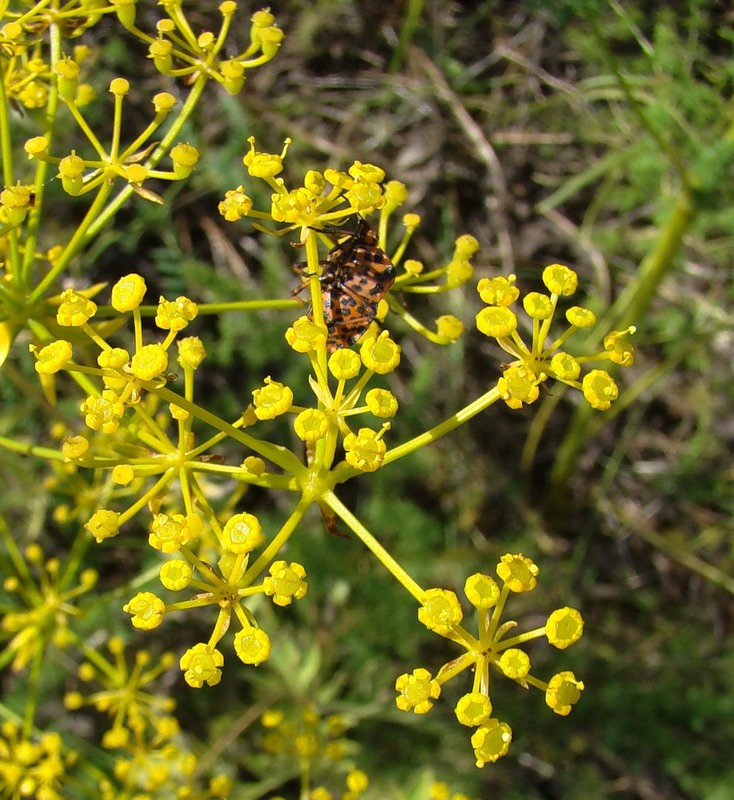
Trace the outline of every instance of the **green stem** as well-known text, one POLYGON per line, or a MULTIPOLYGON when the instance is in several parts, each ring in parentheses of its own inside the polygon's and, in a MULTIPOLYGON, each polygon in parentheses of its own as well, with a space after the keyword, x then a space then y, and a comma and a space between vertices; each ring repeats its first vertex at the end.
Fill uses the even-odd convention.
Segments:
POLYGON ((419 604, 423 602, 424 590, 398 563, 367 529, 336 496, 333 492, 329 491, 322 495, 321 499, 358 537, 396 579, 416 600, 419 604))
POLYGON ((500 399, 497 387, 493 388, 432 429, 388 451, 384 460, 384 464, 390 463, 413 452, 421 447, 428 445, 455 429, 486 409, 500 399))

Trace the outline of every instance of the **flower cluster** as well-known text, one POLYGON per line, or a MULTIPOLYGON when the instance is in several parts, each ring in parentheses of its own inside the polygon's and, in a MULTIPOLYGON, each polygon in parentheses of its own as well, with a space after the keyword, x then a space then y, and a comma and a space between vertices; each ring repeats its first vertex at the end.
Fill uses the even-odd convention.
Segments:
POLYGON ((539 396, 539 384, 551 378, 580 390, 591 407, 600 410, 607 410, 618 396, 618 387, 608 371, 594 368, 581 378, 581 364, 596 361, 609 361, 620 366, 631 366, 634 362, 634 350, 627 337, 635 332, 634 327, 609 333, 604 340, 604 350, 596 354, 575 357, 561 349, 576 331, 593 327, 596 323, 596 316, 591 310, 578 306, 570 307, 565 314, 569 327, 559 336, 550 339, 550 332, 559 299, 573 295, 577 289, 578 279, 575 272, 563 265, 554 264, 545 268, 541 278, 549 293, 529 292, 523 298, 523 309, 532 322, 532 340, 529 345, 521 338, 517 313, 511 308, 521 295, 515 284, 515 276, 480 279, 477 289, 482 300, 486 305, 476 316, 476 324, 479 331, 499 344, 515 360, 504 366, 504 372, 498 383, 500 395, 510 408, 517 408, 534 402, 539 396))
POLYGON ((12 656, 12 670, 19 671, 25 669, 32 661, 41 659, 48 645, 52 643, 61 648, 67 646, 71 637, 69 619, 78 614, 74 601, 94 588, 98 577, 95 570, 87 569, 80 574, 78 586, 69 587, 64 576, 63 565, 55 558, 44 559, 43 549, 37 544, 29 545, 22 556, 15 548, 15 544, 6 540, 5 544, 13 549, 16 564, 24 563, 25 568, 21 573, 4 578, 3 589, 10 595, 15 595, 23 604, 23 608, 6 609, 0 627, 9 640, 4 646, 6 657, 12 656), (27 566, 32 566, 38 572, 38 577, 34 578, 27 566))
POLYGON ((583 619, 577 610, 565 607, 550 613, 543 627, 520 634, 508 635, 517 624, 513 621, 500 621, 510 593, 527 593, 536 587, 539 569, 531 560, 520 554, 502 556, 495 571, 502 584, 501 588, 492 576, 476 573, 465 581, 464 595, 478 613, 478 632, 475 637, 462 626, 464 613, 456 593, 443 589, 430 589, 423 592, 418 618, 427 628, 463 647, 466 652, 442 667, 435 677, 424 667, 402 675, 396 680, 397 708, 419 714, 427 713, 439 697, 444 684, 466 671, 474 672, 472 690, 460 698, 455 708, 456 717, 461 724, 475 729, 471 739, 477 766, 496 761, 508 752, 512 737, 510 726, 492 715, 493 707, 490 697, 490 678, 493 673, 500 674, 526 688, 531 686, 544 691, 546 704, 557 714, 566 716, 579 699, 584 686, 571 671, 560 672, 545 682, 532 675, 530 658, 520 645, 544 636, 555 648, 564 649, 578 641, 583 632, 583 619))
POLYGON ((47 800, 61 800, 68 795, 62 792, 67 771, 74 757, 74 753, 63 753, 62 737, 57 733, 45 733, 37 741, 24 737, 18 725, 11 721, 4 721, 0 727, 0 781, 4 797, 35 797, 47 800))

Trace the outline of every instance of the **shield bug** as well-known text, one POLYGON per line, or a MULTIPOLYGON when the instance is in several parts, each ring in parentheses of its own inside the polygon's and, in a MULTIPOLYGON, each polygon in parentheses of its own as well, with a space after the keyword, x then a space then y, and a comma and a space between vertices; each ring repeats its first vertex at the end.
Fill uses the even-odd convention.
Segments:
MULTIPOLYGON (((322 262, 321 284, 324 319, 328 332, 327 347, 330 351, 352 345, 361 337, 375 317, 378 305, 395 280, 396 270, 389 257, 379 245, 377 235, 364 219, 360 216, 355 233, 349 233, 335 244, 322 262)), ((297 296, 307 289, 308 284, 304 281, 294 292, 297 296)), ((304 263, 294 268, 303 275, 305 268, 304 263)), ((309 307, 308 317, 312 320, 312 311, 309 307)))

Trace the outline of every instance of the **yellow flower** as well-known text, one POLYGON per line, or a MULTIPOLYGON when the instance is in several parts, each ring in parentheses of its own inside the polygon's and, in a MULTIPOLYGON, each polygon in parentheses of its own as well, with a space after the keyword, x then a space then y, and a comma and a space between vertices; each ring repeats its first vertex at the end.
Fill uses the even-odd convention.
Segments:
POLYGON ((61 301, 57 313, 57 321, 59 325, 67 327, 78 327, 83 325, 96 313, 97 307, 94 302, 82 294, 72 289, 67 289, 61 293, 61 301))
POLYGON ((189 177, 198 162, 200 155, 198 150, 193 146, 187 143, 178 143, 171 149, 170 154, 174 169, 174 173, 178 179, 183 179, 189 177))
POLYGON ((587 401, 594 409, 603 411, 609 409, 618 396, 618 387, 607 371, 595 369, 585 375, 582 382, 582 389, 584 396, 587 401))
POLYGON ((162 585, 171 591, 179 591, 186 588, 190 583, 193 574, 191 565, 188 562, 181 559, 175 559, 164 563, 160 569, 159 576, 162 585))
POLYGON ((471 692, 460 698, 455 708, 455 714, 459 722, 463 725, 470 727, 475 727, 487 721, 490 717, 492 709, 492 705, 487 695, 480 692, 471 692))
POLYGON ((287 329, 285 335, 286 340, 293 350, 300 353, 306 353, 316 351, 317 349, 325 347, 327 336, 327 331, 325 327, 317 325, 305 316, 302 316, 295 321, 292 326, 287 329))
POLYGON ((440 696, 441 686, 431 675, 429 671, 423 668, 417 668, 410 674, 403 674, 397 678, 395 687, 399 694, 396 700, 397 707, 403 711, 412 711, 417 714, 425 714, 432 708, 434 700, 440 696))
POLYGON ((112 390, 104 390, 101 396, 89 396, 82 402, 80 409, 85 416, 85 424, 93 430, 98 430, 104 433, 113 433, 118 427, 124 411, 124 405, 117 395, 112 390))
POLYGON ((537 584, 537 577, 540 570, 534 562, 521 554, 513 555, 507 554, 502 556, 501 560, 496 569, 497 574, 510 591, 518 593, 533 590, 537 584))
POLYGON ((266 577, 263 582, 263 589, 265 594, 272 597, 274 603, 280 606, 290 605, 293 599, 300 600, 307 592, 307 583, 305 579, 305 570, 302 565, 292 561, 290 565, 281 560, 273 563, 270 567, 270 577, 266 577))
POLYGON ((545 633, 550 644, 559 649, 564 649, 570 646, 580 639, 583 633, 584 622, 581 614, 576 610, 568 607, 564 607, 551 613, 545 625, 545 633))
POLYGON ((588 328, 593 326, 596 322, 596 316, 592 310, 578 306, 573 306, 566 311, 566 320, 573 326, 579 328, 588 328))
POLYGON ((204 643, 199 643, 185 652, 180 661, 180 667, 183 672, 186 683, 194 688, 201 688, 205 682, 210 686, 217 685, 221 679, 221 667, 224 662, 224 658, 220 651, 204 643))
POLYGON ((290 388, 268 377, 264 380, 264 386, 252 391, 256 418, 262 420, 272 419, 287 412, 293 402, 293 393, 290 388))
POLYGON ((322 438, 327 434, 329 427, 329 418, 326 413, 318 409, 307 409, 297 415, 294 424, 294 429, 298 437, 303 441, 308 442, 312 442, 322 438))
POLYGON ((515 313, 508 308, 501 306, 489 306, 476 314, 475 319, 478 330, 486 336, 494 338, 503 338, 508 337, 516 331, 518 323, 515 313))
POLYGON ((84 526, 95 538, 99 543, 104 539, 112 537, 119 533, 119 513, 104 509, 98 509, 84 526))
POLYGON ((151 630, 156 628, 162 623, 165 612, 165 605, 163 601, 154 594, 150 592, 139 592, 126 604, 122 607, 124 612, 131 614, 131 621, 134 627, 143 630, 151 630))
POLYGON ((528 315, 532 319, 543 320, 550 319, 553 315, 554 307, 549 296, 536 292, 528 292, 523 299, 523 307, 528 315))
POLYGON ((186 327, 198 314, 198 306, 192 301, 184 296, 180 296, 174 301, 167 301, 162 297, 159 298, 159 302, 155 319, 155 324, 160 328, 164 330, 169 330, 177 332, 186 327))
POLYGON ((527 367, 523 365, 514 365, 507 368, 502 376, 498 379, 497 386, 502 398, 510 408, 519 408, 524 404, 530 404, 537 400, 539 394, 538 383, 542 380, 527 367))
POLYGON ((230 222, 236 221, 248 215, 253 205, 252 199, 246 195, 242 186, 238 186, 237 189, 226 191, 224 200, 219 203, 218 210, 221 216, 230 222))
POLYGON ((283 165, 282 161, 286 154, 291 141, 289 138, 286 139, 281 154, 277 155, 260 152, 255 151, 255 136, 247 138, 250 145, 250 149, 243 159, 243 163, 248 169, 249 174, 254 177, 263 178, 271 178, 279 174, 283 169, 283 165))
POLYGON ((471 604, 478 609, 486 610, 495 606, 500 596, 500 590, 497 584, 491 576, 479 573, 475 573, 466 580, 464 587, 464 593, 471 604))
POLYGON ((631 366, 634 364, 635 354, 634 348, 631 343, 627 340, 627 336, 635 333, 636 329, 633 325, 623 331, 613 331, 606 335, 603 342, 605 350, 610 360, 614 363, 623 366, 631 366))
POLYGON ((548 684, 545 697, 547 705, 557 714, 563 716, 567 716, 570 712, 572 708, 580 699, 584 686, 583 682, 577 680, 573 672, 568 671, 564 671, 552 677, 548 684))
POLYGON ((328 362, 328 368, 332 375, 339 380, 348 380, 357 376, 361 368, 361 363, 360 358, 354 351, 344 348, 337 350, 330 355, 328 362))
POLYGON ((528 674, 530 670, 530 659, 526 653, 516 648, 509 648, 501 654, 498 664, 504 675, 511 679, 522 681, 528 674))
POLYGON ((235 651, 243 663, 257 666, 265 661, 269 658, 271 650, 271 642, 269 637, 262 629, 253 627, 244 629, 235 634, 234 641, 234 645, 235 651))
POLYGON ((179 354, 177 358, 178 363, 185 369, 197 369, 206 357, 206 351, 200 338, 191 336, 176 341, 179 354))
POLYGON ((111 297, 111 304, 118 312, 122 313, 127 312, 139 307, 144 297, 146 290, 146 284, 142 276, 132 273, 119 279, 112 288, 111 297))
POLYGON ((39 374, 55 374, 65 366, 72 357, 73 352, 71 343, 65 340, 58 340, 37 351, 34 345, 29 346, 36 358, 35 369, 39 374))
POLYGON ((581 367, 578 361, 568 353, 560 352, 554 355, 550 363, 550 370, 554 377, 562 381, 576 381, 580 373, 581 367))
MULTIPOLYGON (((383 389, 373 389, 368 391, 365 397, 366 404, 372 414, 380 418, 391 418, 396 415, 398 408, 398 401, 392 393, 383 389)), ((356 356, 353 351, 345 350, 336 352, 350 352, 356 356)))
POLYGON ((401 349, 389 336, 385 330, 376 339, 373 335, 365 339, 360 348, 360 355, 362 362, 366 368, 378 374, 386 374, 393 371, 399 365, 401 349))
POLYGON ((177 551, 185 545, 201 531, 201 521, 197 515, 186 517, 182 514, 157 514, 154 518, 148 540, 149 545, 164 553, 172 553, 177 551))
POLYGON ((479 727, 471 737, 471 741, 476 759, 476 767, 482 767, 487 763, 494 763, 508 752, 512 737, 512 732, 509 725, 497 719, 489 719, 479 727))
POLYGON ((576 292, 578 285, 578 276, 574 271, 563 265, 559 264, 552 264, 544 269, 542 276, 542 280, 547 289, 554 294, 564 296, 570 296, 576 292))
POLYGON ((419 621, 428 628, 442 635, 446 635, 452 632, 455 627, 460 624, 463 618, 463 612, 455 592, 437 588, 425 591, 423 596, 422 605, 418 612, 419 621))
POLYGON ((516 301, 520 293, 518 288, 514 284, 517 276, 511 275, 505 278, 501 276, 489 279, 485 278, 479 281, 477 289, 483 302, 493 306, 507 307, 516 301))
POLYGON ((161 345, 152 344, 143 346, 133 355, 130 366, 132 374, 139 380, 144 381, 150 381, 160 377, 166 370, 168 366, 168 354, 161 345))
POLYGON ((343 444, 347 461, 351 466, 364 472, 376 471, 382 464, 387 447, 381 437, 384 429, 378 432, 368 428, 361 428, 358 434, 350 433, 344 439, 343 444))
POLYGON ((250 553, 261 544, 264 538, 262 528, 257 518, 250 513, 239 513, 229 518, 224 526, 221 537, 223 546, 227 551, 238 554, 250 553))
POLYGON ((452 343, 458 340, 464 332, 465 328, 464 324, 456 317, 452 315, 440 315, 436 321, 437 333, 442 340, 452 343))

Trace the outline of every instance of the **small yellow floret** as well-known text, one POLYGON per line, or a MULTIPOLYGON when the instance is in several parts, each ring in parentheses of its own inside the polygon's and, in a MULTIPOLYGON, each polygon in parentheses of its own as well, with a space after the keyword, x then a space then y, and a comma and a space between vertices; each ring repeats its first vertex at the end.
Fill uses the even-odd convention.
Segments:
POLYGON ((295 321, 292 326, 287 329, 285 335, 286 340, 292 349, 300 353, 312 352, 325 346, 327 338, 327 331, 325 327, 317 325, 305 316, 302 316, 295 321))
POLYGON ((596 322, 596 315, 589 309, 578 306, 570 307, 566 312, 566 318, 569 323, 575 327, 580 328, 588 328, 593 326, 596 322))
POLYGON ((449 590, 434 588, 426 591, 423 596, 422 605, 418 612, 419 621, 428 628, 442 635, 446 635, 452 632, 455 627, 460 624, 463 618, 463 612, 456 594, 449 590))
POLYGON ((328 361, 328 368, 332 375, 339 380, 348 380, 357 376, 361 368, 361 361, 359 355, 352 350, 341 348, 332 353, 328 361))
POLYGON ((269 658, 271 651, 271 642, 269 636, 262 629, 253 627, 241 630, 234 636, 234 645, 235 651, 243 663, 257 666, 265 661, 269 658))
POLYGON ((456 317, 452 315, 440 315, 436 321, 437 335, 443 340, 449 343, 456 342, 464 332, 465 328, 464 324, 456 317))
POLYGON ((204 643, 199 643, 185 652, 179 663, 181 669, 184 673, 184 679, 186 683, 194 688, 201 688, 205 682, 210 686, 217 685, 221 679, 221 667, 224 662, 224 658, 220 651, 204 643))
POLYGON ((161 295, 159 302, 155 319, 155 323, 159 328, 176 332, 180 331, 186 327, 198 314, 198 306, 191 300, 184 296, 180 296, 173 301, 167 301, 161 295))
POLYGON ((238 554, 249 553, 258 547, 262 542, 264 538, 261 524, 256 517, 251 514, 243 512, 230 517, 224 526, 221 537, 222 545, 227 551, 238 554))
POLYGON ((417 668, 410 674, 403 674, 396 679, 395 689, 400 693, 396 699, 396 706, 403 711, 412 711, 417 714, 425 714, 432 708, 434 700, 440 696, 441 686, 431 675, 429 671, 423 668, 417 668))
POLYGON ((531 319, 543 320, 550 319, 553 315, 554 309, 554 305, 549 297, 538 292, 530 292, 523 297, 523 307, 528 315, 531 319))
POLYGON ((470 727, 475 727, 486 722, 490 717, 492 709, 492 705, 487 695, 480 692, 471 692, 460 698, 455 708, 455 714, 459 722, 463 725, 470 727))
POLYGON ((583 394, 588 403, 595 409, 603 411, 609 409, 612 403, 617 399, 619 392, 618 388, 615 382, 608 372, 596 369, 591 371, 583 377, 582 388, 583 394))
POLYGON ((115 466, 112 472, 111 480, 118 485, 125 486, 129 485, 134 478, 135 474, 133 467, 128 464, 120 464, 115 466))
POLYGON ((500 589, 496 582, 491 576, 480 573, 475 573, 466 580, 464 587, 464 593, 471 604, 478 609, 486 610, 495 606, 500 596, 500 589))
POLYGON ((358 434, 351 433, 344 437, 343 444, 347 461, 351 466, 364 472, 371 472, 377 470, 382 464, 386 450, 386 445, 381 437, 384 429, 378 432, 368 428, 361 428, 358 434))
POLYGON ((244 191, 243 187, 239 186, 237 189, 226 191, 224 200, 219 203, 218 208, 220 215, 230 222, 236 221, 248 215, 253 206, 253 201, 244 191))
POLYGON ((73 352, 71 343, 65 340, 58 340, 37 351, 34 345, 29 346, 36 358, 35 369, 38 374, 54 374, 63 369, 72 357, 73 352))
POLYGON ((360 348, 360 355, 362 362, 366 368, 378 374, 386 374, 393 371, 400 362, 401 348, 389 336, 385 330, 377 338, 373 336, 365 339, 360 348))
POLYGON ((187 178, 192 173, 198 162, 200 155, 198 149, 187 143, 179 143, 170 150, 170 155, 174 168, 174 172, 177 178, 182 179, 187 178))
POLYGON ((97 307, 95 303, 84 295, 72 289, 68 289, 63 291, 60 297, 61 301, 57 313, 57 321, 59 325, 67 327, 78 327, 83 325, 97 312, 97 307))
MULTIPOLYGON (((396 415, 398 408, 398 401, 392 393, 383 389, 372 389, 366 393, 365 400, 366 404, 372 414, 380 418, 391 418, 396 415)), ((352 351, 341 351, 344 352, 354 352, 352 351)))
POLYGON ((279 174, 283 168, 283 160, 291 142, 290 138, 286 138, 283 149, 280 155, 271 154, 255 151, 255 137, 252 136, 247 139, 250 145, 250 149, 243 159, 243 163, 248 169, 249 174, 254 177, 263 178, 270 178, 279 174))
POLYGON ((583 633, 584 622, 580 613, 576 610, 569 607, 565 607, 552 612, 549 616, 545 626, 545 633, 550 644, 559 649, 564 649, 570 646, 580 639, 583 633))
POLYGON ((612 362, 621 366, 633 366, 635 358, 635 351, 633 346, 627 339, 628 336, 634 334, 636 330, 635 326, 631 326, 627 329, 622 331, 613 331, 606 335, 603 342, 605 351, 612 362))
POLYGON ((522 650, 515 648, 509 648, 502 653, 498 664, 504 675, 511 679, 523 682, 523 680, 528 674, 530 670, 530 660, 527 654, 522 650))
POLYGON ((514 284, 516 280, 516 275, 510 275, 507 277, 500 276, 492 278, 485 278, 479 281, 477 289, 483 302, 493 306, 507 307, 516 301, 519 296, 519 290, 514 284))
POLYGON ((518 593, 532 591, 537 584, 537 577, 540 570, 532 560, 520 554, 507 554, 502 556, 501 560, 496 569, 497 574, 510 591, 518 593))
POLYGON ((305 579, 306 572, 302 565, 295 562, 288 564, 284 561, 280 560, 270 565, 270 576, 265 578, 263 582, 263 589, 265 594, 272 597, 274 603, 280 606, 290 605, 293 599, 300 600, 307 592, 307 583, 305 579))
POLYGON ((489 719, 479 727, 471 737, 471 741, 476 759, 476 767, 482 767, 487 763, 494 763, 508 752, 512 737, 511 727, 497 719, 489 719))
POLYGON ((194 336, 181 339, 177 341, 178 354, 177 361, 184 369, 197 369, 206 357, 206 353, 202 340, 194 336))
POLYGON ((318 409, 306 409, 298 414, 294 422, 294 429, 297 435, 302 441, 309 442, 313 442, 325 437, 329 429, 329 418, 326 413, 318 409))
POLYGON ((536 401, 539 396, 538 384, 546 377, 536 376, 527 366, 521 364, 508 367, 498 380, 497 387, 501 397, 510 408, 517 409, 524 404, 530 404, 536 401))
POLYGON ((570 296, 576 292, 578 285, 578 276, 572 269, 560 264, 552 264, 544 269, 542 275, 542 280, 547 289, 553 294, 564 296, 570 296))
POLYGON ((160 569, 159 576, 162 585, 167 589, 174 591, 179 591, 186 588, 190 583, 193 574, 191 565, 188 562, 181 559, 175 559, 164 563, 160 569))
POLYGON ((562 381, 575 381, 580 374, 581 368, 580 364, 574 357, 567 353, 563 352, 559 352, 554 355, 550 363, 550 370, 553 376, 562 381))
POLYGON ((123 97, 130 91, 130 85, 129 81, 123 78, 115 78, 110 83, 109 92, 118 97, 123 97))
POLYGON ((565 671, 553 676, 549 682, 546 691, 545 699, 548 706, 558 715, 567 716, 573 707, 580 699, 584 686, 583 682, 577 680, 573 672, 565 671))
POLYGON ((293 402, 293 393, 290 388, 268 377, 264 380, 264 386, 252 391, 256 418, 262 420, 272 419, 287 412, 293 402))
POLYGON ((168 353, 163 347, 159 345, 152 344, 141 347, 132 358, 130 366, 132 374, 138 379, 142 381, 150 381, 160 377, 166 370, 168 366, 168 353))
POLYGON ((110 348, 101 351, 97 357, 97 363, 102 369, 109 370, 121 370, 130 360, 130 355, 128 351, 122 348, 110 348))
POLYGON ((143 300, 146 290, 146 284, 142 276, 132 273, 119 279, 112 288, 111 297, 111 305, 120 313, 131 311, 139 306, 143 300))
POLYGON ((489 306, 476 314, 475 319, 478 330, 486 336, 494 338, 505 338, 511 336, 516 330, 518 325, 518 321, 515 313, 508 308, 502 307, 489 306))
POLYGON ((109 510, 103 509, 98 509, 84 526, 95 538, 99 543, 104 539, 112 537, 119 533, 119 521, 120 513, 109 510))

